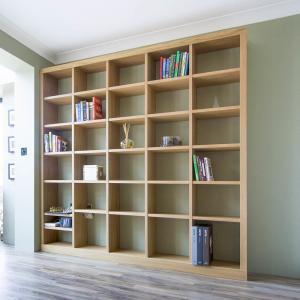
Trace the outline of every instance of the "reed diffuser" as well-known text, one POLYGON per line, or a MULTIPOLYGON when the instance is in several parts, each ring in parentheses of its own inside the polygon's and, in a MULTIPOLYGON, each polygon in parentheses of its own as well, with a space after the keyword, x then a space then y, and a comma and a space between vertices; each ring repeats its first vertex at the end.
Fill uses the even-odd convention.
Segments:
POLYGON ((122 149, 126 149, 133 148, 134 146, 134 141, 130 139, 129 140, 129 136, 130 124, 128 123, 124 123, 123 126, 124 133, 125 137, 126 138, 122 140, 120 144, 120 145, 122 149))

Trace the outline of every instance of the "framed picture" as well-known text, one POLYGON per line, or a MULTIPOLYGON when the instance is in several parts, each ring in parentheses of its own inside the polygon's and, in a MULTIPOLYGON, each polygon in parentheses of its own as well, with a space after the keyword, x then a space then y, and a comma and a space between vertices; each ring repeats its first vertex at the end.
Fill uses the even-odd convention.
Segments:
POLYGON ((8 126, 12 126, 11 127, 15 126, 15 110, 13 109, 9 110, 8 111, 8 126))
POLYGON ((9 136, 8 139, 8 152, 11 153, 15 153, 15 137, 13 136, 9 136))
POLYGON ((8 163, 8 179, 10 180, 14 180, 15 178, 15 165, 14 163, 10 163, 9 165, 8 163))

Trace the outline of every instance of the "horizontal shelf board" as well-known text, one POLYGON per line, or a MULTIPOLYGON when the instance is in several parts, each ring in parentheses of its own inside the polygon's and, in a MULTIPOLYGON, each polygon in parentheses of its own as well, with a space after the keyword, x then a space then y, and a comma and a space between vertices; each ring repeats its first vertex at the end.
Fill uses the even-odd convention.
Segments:
POLYGON ((195 150, 208 151, 236 151, 240 150, 240 144, 238 143, 234 143, 232 144, 220 144, 198 145, 194 145, 192 148, 195 150))
POLYGON ((109 183, 116 184, 145 184, 145 180, 109 180, 109 183))
POLYGON ((148 184, 189 184, 189 181, 187 180, 148 180, 148 184))
POLYGON ((147 215, 149 216, 148 217, 156 218, 160 218, 175 219, 189 219, 189 215, 181 214, 169 214, 155 213, 151 213, 147 215))
POLYGON ((184 89, 188 89, 189 87, 189 76, 180 76, 182 77, 177 77, 171 78, 161 79, 150 81, 149 80, 148 85, 152 87, 154 90, 159 91, 177 90, 184 89))
POLYGON ((98 155, 104 155, 106 154, 106 150, 78 150, 74 152, 76 156, 77 155, 83 155, 87 156, 98 155))
POLYGON ((113 123, 120 124, 120 125, 125 123, 129 123, 134 125, 137 124, 144 124, 145 122, 145 115, 137 115, 135 116, 130 116, 122 117, 110 118, 109 121, 113 123))
POLYGON ((98 214, 106 214, 106 210, 96 209, 75 209, 74 212, 77 213, 83 213, 98 214))
POLYGON ((144 217, 145 215, 145 213, 144 212, 130 211, 109 211, 109 214, 112 215, 128 216, 137 216, 144 217))
POLYGON ((132 250, 128 249, 120 249, 110 252, 111 255, 126 255, 135 257, 136 256, 141 257, 145 257, 145 253, 141 251, 132 250))
POLYGON ((57 95, 53 96, 45 97, 44 100, 45 101, 52 104, 59 105, 63 105, 72 104, 72 93, 68 93, 68 94, 57 95))
POLYGON ((86 245, 77 247, 74 249, 79 249, 85 251, 90 251, 102 253, 107 253, 107 249, 106 246, 101 246, 88 244, 86 245))
POLYGON ((189 256, 174 255, 170 254, 155 254, 155 255, 150 257, 149 259, 158 259, 171 261, 175 262, 186 263, 190 263, 189 256))
POLYGON ((104 180, 74 180, 74 183, 86 184, 93 183, 97 184, 98 183, 104 184, 108 181, 104 180))
POLYGON ((176 146, 160 147, 151 147, 147 148, 148 151, 155 152, 188 152, 189 150, 189 146, 184 145, 182 146, 176 146))
POLYGON ((44 125, 44 128, 50 129, 61 130, 71 130, 72 128, 72 123, 70 122, 65 122, 67 123, 62 123, 48 124, 44 125))
POLYGON ((72 228, 57 227, 48 227, 44 226, 44 229, 49 230, 64 231, 72 232, 72 228))
MULTIPOLYGON (((213 260, 211 265, 209 266, 207 267, 211 268, 216 268, 220 269, 218 268, 233 269, 240 269, 240 264, 236 262, 229 262, 223 261, 213 260)), ((204 266, 203 268, 208 268, 206 267, 208 266, 204 266)))
POLYGON ((232 117, 236 117, 240 115, 240 106, 229 106, 227 107, 210 108, 204 109, 199 109, 193 110, 193 116, 194 116, 198 119, 217 118, 232 117))
POLYGON ((145 83, 143 82, 138 82, 140 83, 136 83, 130 84, 122 85, 111 87, 110 86, 109 91, 113 92, 117 95, 120 96, 124 96, 124 97, 128 96, 141 95, 145 93, 145 83))
POLYGON ((155 122, 168 122, 181 121, 185 121, 189 119, 189 112, 187 111, 175 111, 175 112, 157 113, 147 115, 149 116, 147 117, 155 122))
POLYGON ((89 90, 77 92, 74 94, 75 96, 87 98, 97 96, 95 97, 99 97, 106 96, 106 88, 101 88, 97 89, 89 90))
POLYGON ((109 151, 110 153, 123 154, 144 154, 145 152, 145 148, 131 148, 127 149, 110 149, 109 151))
POLYGON ((44 183, 72 183, 72 180, 44 180, 44 183))
POLYGON ((48 245, 49 245, 63 248, 72 248, 72 243, 70 242, 54 242, 50 243, 42 244, 47 246, 48 245))
POLYGON ((61 157, 68 156, 72 155, 72 151, 62 151, 60 152, 48 152, 44 153, 44 156, 48 156, 61 157))
POLYGON ((193 181, 193 184, 206 185, 240 185, 240 181, 193 181))
POLYGON ((211 221, 222 222, 227 222, 238 223, 240 222, 240 218, 238 217, 229 217, 211 216, 193 216, 192 219, 195 220, 211 221))
POLYGON ((57 213, 45 212, 44 215, 46 216, 50 216, 63 217, 67 217, 72 218, 72 214, 57 213))
POLYGON ((96 119, 98 120, 93 120, 78 122, 74 122, 74 125, 86 128, 105 128, 106 126, 106 119, 96 119))
POLYGON ((240 78, 240 68, 231 68, 233 69, 228 69, 209 72, 194 74, 193 77, 194 81, 197 86, 203 86, 218 85, 236 82, 239 82, 240 78))

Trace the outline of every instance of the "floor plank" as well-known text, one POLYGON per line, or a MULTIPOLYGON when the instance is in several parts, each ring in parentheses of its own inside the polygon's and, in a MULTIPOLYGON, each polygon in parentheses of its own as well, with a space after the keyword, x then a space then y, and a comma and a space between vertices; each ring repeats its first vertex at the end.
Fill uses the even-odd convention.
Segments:
POLYGON ((108 262, 102 262, 72 257, 60 256, 44 253, 25 254, 17 251, 13 248, 0 244, 0 299, 84 299, 195 299, 300 299, 300 280, 296 280, 265 276, 252 276, 248 282, 243 282, 231 280, 210 278, 203 276, 173 272, 154 270, 108 262))

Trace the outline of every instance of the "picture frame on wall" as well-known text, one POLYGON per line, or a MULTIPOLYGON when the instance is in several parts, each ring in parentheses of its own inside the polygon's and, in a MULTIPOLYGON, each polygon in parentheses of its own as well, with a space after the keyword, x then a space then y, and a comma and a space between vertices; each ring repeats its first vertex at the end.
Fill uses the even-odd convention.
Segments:
POLYGON ((15 126, 15 110, 13 109, 9 110, 8 111, 8 126, 13 127, 15 126))
POLYGON ((8 166, 8 179, 11 180, 15 180, 15 164, 13 163, 9 163, 8 166))
POLYGON ((9 136, 8 139, 8 152, 11 153, 15 153, 15 137, 13 136, 9 136))

